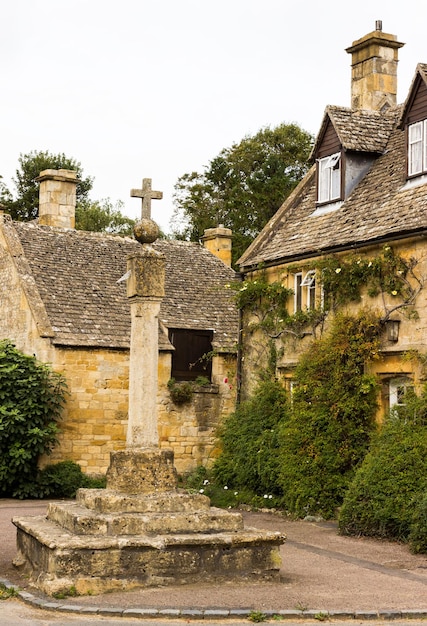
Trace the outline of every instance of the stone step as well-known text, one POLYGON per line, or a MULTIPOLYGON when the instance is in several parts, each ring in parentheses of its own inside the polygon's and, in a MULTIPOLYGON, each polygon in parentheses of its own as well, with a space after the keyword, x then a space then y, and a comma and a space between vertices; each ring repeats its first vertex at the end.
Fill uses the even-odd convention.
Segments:
POLYGON ((281 561, 279 549, 286 539, 282 533, 251 529, 233 532, 165 535, 111 536, 75 535, 44 516, 14 517, 13 522, 17 528, 17 541, 18 553, 14 562, 44 593, 52 594, 69 589, 72 584, 79 594, 100 593, 116 590, 172 584, 188 584, 202 581, 251 580, 278 580, 281 561))
POLYGON ((176 490, 167 492, 135 494, 128 494, 109 489, 79 489, 76 498, 77 503, 99 513, 152 513, 159 512, 163 513, 178 512, 189 512, 201 510, 208 510, 210 507, 210 501, 208 497, 202 494, 198 493, 191 494, 183 490, 176 490))
POLYGON ((65 503, 55 503, 49 503, 47 518, 72 533, 79 535, 121 536, 136 535, 161 535, 198 533, 205 534, 228 532, 236 532, 243 529, 243 521, 241 513, 226 511, 215 507, 205 510, 164 513, 98 513, 73 502, 65 503))

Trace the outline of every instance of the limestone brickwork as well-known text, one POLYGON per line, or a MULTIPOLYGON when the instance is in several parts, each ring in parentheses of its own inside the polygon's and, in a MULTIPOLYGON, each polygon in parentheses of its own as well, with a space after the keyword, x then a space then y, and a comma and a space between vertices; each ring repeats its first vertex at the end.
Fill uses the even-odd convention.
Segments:
MULTIPOLYGON (((427 381, 427 372, 419 360, 408 358, 411 353, 427 354, 427 290, 423 287, 419 293, 415 302, 415 315, 408 315, 406 308, 398 309, 392 313, 391 318, 399 322, 399 332, 397 341, 388 339, 385 327, 381 340, 381 353, 369 365, 369 371, 375 375, 379 383, 377 420, 382 422, 390 407, 388 386, 391 379, 406 378, 412 381, 417 389, 427 381)), ((313 339, 327 333, 333 314, 329 313, 325 323, 317 329, 315 337, 307 327, 307 334, 301 338, 285 334, 275 341, 279 356, 277 364, 277 374, 288 388, 293 376, 293 372, 302 353, 308 350, 313 339)), ((242 373, 243 387, 242 392, 245 398, 252 393, 257 380, 256 373, 262 366, 266 366, 269 355, 268 344, 264 335, 259 331, 252 333, 248 328, 251 318, 246 316, 244 325, 242 373)), ((424 286, 427 277, 427 242, 425 238, 418 237, 394 242, 393 247, 394 252, 408 261, 412 259, 417 262, 413 272, 424 286)), ((373 298, 363 290, 360 302, 349 304, 339 310, 354 314, 361 309, 368 308, 384 316, 386 312, 398 303, 398 299, 389 294, 380 294, 373 298)), ((280 280, 284 286, 292 289, 297 264, 291 263, 269 268, 263 271, 270 282, 280 280)), ((362 258, 371 259, 382 252, 382 245, 359 248, 356 253, 362 258)), ((303 274, 310 270, 321 257, 313 257, 309 260, 298 265, 303 274)), ((318 307, 321 302, 321 292, 318 286, 316 294, 318 307)), ((289 298, 289 314, 293 313, 293 298, 289 298)), ((254 271, 247 277, 255 280, 258 272, 254 271)), ((346 257, 346 252, 339 254, 342 258, 346 257)), ((413 287, 418 287, 412 279, 413 287)))
MULTIPOLYGON (((111 451, 125 448, 128 413, 130 312, 125 283, 116 281, 125 274, 127 255, 135 251, 135 241, 127 239, 23 223, 15 224, 5 215, 0 220, 0 339, 9 339, 26 354, 32 354, 65 376, 69 392, 60 427, 59 443, 52 453, 42 459, 42 465, 68 459, 76 461, 86 473, 96 475, 106 473, 111 451)), ((201 463, 210 463, 215 454, 215 433, 218 423, 234 410, 236 384, 234 380, 237 315, 231 304, 229 292, 220 286, 233 280, 234 272, 197 244, 159 241, 158 248, 167 257, 166 294, 160 315, 162 324, 159 333, 158 392, 157 399, 159 439, 161 448, 171 448, 175 455, 175 464, 179 473, 189 471, 201 463), (171 355, 173 348, 168 340, 166 325, 174 327, 214 329, 214 354, 212 366, 212 386, 194 394, 192 402, 179 407, 172 403, 167 385, 171 375, 171 355)))

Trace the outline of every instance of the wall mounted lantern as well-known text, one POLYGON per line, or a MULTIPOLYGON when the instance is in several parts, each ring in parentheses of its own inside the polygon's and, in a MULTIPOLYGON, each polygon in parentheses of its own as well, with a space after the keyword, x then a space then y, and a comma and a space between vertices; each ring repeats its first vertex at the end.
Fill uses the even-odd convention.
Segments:
POLYGON ((400 320, 392 319, 388 319, 386 322, 386 326, 387 340, 393 342, 397 342, 399 338, 399 330, 400 320))

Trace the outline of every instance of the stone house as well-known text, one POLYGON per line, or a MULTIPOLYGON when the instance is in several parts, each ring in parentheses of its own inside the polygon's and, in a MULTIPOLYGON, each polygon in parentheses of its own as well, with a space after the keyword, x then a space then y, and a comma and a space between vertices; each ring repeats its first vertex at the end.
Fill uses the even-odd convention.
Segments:
MULTIPOLYGON (((64 413, 58 445, 44 463, 68 459, 78 462, 88 474, 103 474, 109 465, 110 452, 125 447, 127 420, 130 329, 130 310, 124 278, 128 256, 141 247, 133 238, 74 230, 76 174, 67 170, 46 170, 40 174, 40 198, 39 219, 33 222, 14 222, 6 215, 0 215, 0 337, 9 339, 22 351, 50 364, 65 376, 70 392, 64 413)), ((228 284, 238 278, 231 268, 231 230, 220 228, 206 231, 206 246, 186 242, 158 240, 152 245, 166 257, 166 292, 159 315, 158 419, 160 446, 174 449, 176 469, 183 473, 208 460, 215 452, 215 432, 218 422, 234 409, 238 314, 228 284), (191 401, 181 405, 172 401, 167 382, 193 380, 200 376, 204 376, 205 385, 196 385, 191 401)))
MULTIPOLYGON (((293 372, 300 353, 308 348, 315 334, 326 331, 333 312, 325 310, 323 287, 326 275, 319 269, 320 261, 330 259, 330 267, 338 274, 352 263, 364 265, 367 277, 375 260, 388 255, 403 261, 404 266, 389 267, 390 276, 400 287, 386 289, 376 295, 363 288, 360 302, 345 305, 351 312, 367 306, 380 312, 384 329, 379 357, 369 366, 381 385, 379 420, 391 406, 404 402, 405 389, 425 381, 425 373, 419 359, 407 358, 416 351, 425 355, 427 351, 427 293, 424 287, 427 276, 427 64, 418 64, 404 104, 396 105, 398 50, 403 46, 394 35, 383 33, 381 22, 377 22, 375 30, 353 43, 346 51, 351 55, 351 107, 327 106, 312 152, 313 167, 238 261, 245 280, 254 281, 262 273, 267 282, 278 281, 294 292, 287 305, 290 314, 317 310, 326 314, 325 326, 307 327, 297 340, 281 343, 276 371, 291 389, 293 372)), ((255 358, 259 360, 254 333, 246 332, 244 346, 245 359, 242 371, 242 384, 246 394, 250 390, 255 358)))

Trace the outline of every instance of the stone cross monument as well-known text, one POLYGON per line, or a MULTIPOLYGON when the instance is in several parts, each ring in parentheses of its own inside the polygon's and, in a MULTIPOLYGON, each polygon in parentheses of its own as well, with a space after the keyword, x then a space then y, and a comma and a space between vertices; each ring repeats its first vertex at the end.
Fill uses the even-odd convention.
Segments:
POLYGON ((143 179, 142 189, 131 189, 131 197, 142 197, 142 212, 141 219, 134 227, 135 238, 141 245, 141 249, 130 255, 127 260, 127 291, 131 312, 131 339, 130 344, 128 424, 126 442, 126 450, 112 453, 107 474, 107 484, 109 488, 130 492, 165 491, 175 488, 177 483, 176 471, 173 464, 173 450, 159 450, 157 414, 158 368, 158 316, 162 299, 164 295, 165 265, 164 256, 150 245, 156 240, 159 234, 158 226, 151 218, 151 199, 162 199, 162 192, 152 190, 151 179, 143 179))
POLYGON ((98 593, 144 587, 193 583, 203 581, 247 580, 251 579, 274 580, 279 577, 280 559, 279 548, 285 539, 284 535, 263 530, 245 529, 241 513, 212 508, 208 497, 199 493, 188 493, 177 488, 177 476, 173 461, 173 452, 159 447, 157 425, 158 316, 164 291, 165 262, 163 256, 149 244, 157 239, 158 229, 150 214, 150 201, 162 195, 151 190, 151 179, 144 179, 141 190, 132 190, 131 195, 143 199, 142 220, 135 226, 135 237, 141 244, 140 249, 127 258, 127 293, 131 309, 131 334, 129 388, 129 421, 126 449, 111 452, 106 489, 78 489, 76 501, 49 503, 47 516, 14 517, 13 522, 17 528, 17 554, 14 562, 41 591, 50 595, 69 590, 72 585, 79 594, 98 593))
POLYGON ((142 245, 141 251, 129 256, 127 260, 129 277, 127 281, 127 295, 129 299, 131 311, 131 331, 129 385, 129 412, 126 444, 128 448, 158 447, 157 405, 158 335, 158 317, 161 301, 164 295, 164 257, 148 245, 157 239, 158 227, 151 217, 151 199, 161 199, 163 193, 151 190, 151 179, 144 178, 141 190, 131 189, 131 197, 142 197, 141 221, 135 225, 135 237, 142 245))

